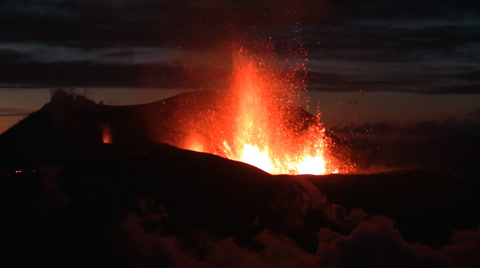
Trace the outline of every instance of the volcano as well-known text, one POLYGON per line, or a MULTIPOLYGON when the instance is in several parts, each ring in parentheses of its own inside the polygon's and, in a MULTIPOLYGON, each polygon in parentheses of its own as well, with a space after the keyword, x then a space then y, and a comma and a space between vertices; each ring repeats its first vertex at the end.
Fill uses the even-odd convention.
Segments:
MULTIPOLYGON (((120 267, 232 267, 317 267, 390 266, 467 267, 478 264, 479 232, 476 228, 479 218, 479 182, 474 174, 456 177, 438 171, 406 170, 375 174, 287 175, 272 175, 250 165, 213 154, 181 149, 191 133, 186 132, 201 114, 224 116, 221 110, 211 110, 209 103, 225 103, 226 92, 191 92, 149 104, 130 106, 109 106, 95 103, 83 97, 56 91, 51 101, 0 136, 1 155, 0 172, 3 219, 2 237, 9 246, 5 253, 20 266, 42 265, 57 267, 113 266, 120 267)), ((285 108, 297 118, 289 126, 301 132, 316 120, 314 116, 299 108, 290 106, 285 108)))
MULTIPOLYGON (((227 139, 234 139, 227 134, 235 132, 233 123, 236 119, 232 114, 232 107, 231 103, 236 101, 232 93, 221 91, 200 91, 188 92, 159 101, 147 104, 127 106, 112 106, 95 103, 81 96, 69 95, 60 89, 52 96, 52 100, 41 109, 33 113, 21 122, 2 134, 3 147, 10 157, 4 163, 18 159, 25 163, 43 158, 49 158, 52 152, 62 152, 66 148, 103 143, 114 143, 124 145, 133 145, 151 143, 164 143, 180 148, 206 152, 228 158, 228 153, 224 147, 227 139), (38 134, 24 136, 32 131, 38 134), (196 145, 204 147, 196 149, 196 145), (201 139, 204 144, 198 144, 201 139)), ((279 105, 275 107, 287 115, 282 121, 288 131, 296 136, 308 135, 311 128, 318 126, 318 118, 299 107, 283 105, 279 105)), ((334 143, 332 154, 340 156, 346 150, 346 146, 337 138, 333 136, 327 136, 334 143)))

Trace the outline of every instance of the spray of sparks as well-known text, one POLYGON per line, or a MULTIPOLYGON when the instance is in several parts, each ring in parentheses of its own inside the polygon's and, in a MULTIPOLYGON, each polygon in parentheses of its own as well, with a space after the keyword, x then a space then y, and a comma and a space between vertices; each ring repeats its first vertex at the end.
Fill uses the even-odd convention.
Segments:
POLYGON ((286 72, 274 66, 274 61, 266 61, 250 55, 244 49, 240 49, 234 56, 234 63, 232 83, 228 93, 228 109, 222 108, 223 114, 228 113, 229 120, 208 121, 198 117, 195 125, 202 129, 198 132, 192 131, 186 140, 183 147, 187 149, 219 155, 230 159, 247 163, 272 174, 325 174, 341 172, 346 172, 338 160, 334 158, 330 152, 331 141, 327 136, 318 116, 313 116, 307 122, 306 118, 299 115, 299 108, 293 105, 301 104, 298 92, 291 88, 304 81, 294 81, 295 72, 286 72))

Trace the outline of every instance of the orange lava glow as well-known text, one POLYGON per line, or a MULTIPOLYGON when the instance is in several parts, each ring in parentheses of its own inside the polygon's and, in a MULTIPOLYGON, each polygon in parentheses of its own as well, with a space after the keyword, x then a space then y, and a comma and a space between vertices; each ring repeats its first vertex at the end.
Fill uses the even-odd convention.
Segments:
MULTIPOLYGON (((232 84, 228 93, 231 97, 228 103, 228 109, 223 109, 223 113, 229 113, 229 120, 197 122, 198 125, 209 126, 208 130, 203 129, 201 134, 194 131, 187 137, 183 147, 190 150, 215 154, 234 160, 244 162, 257 167, 272 174, 328 174, 342 172, 348 172, 340 162, 331 155, 330 150, 331 141, 327 136, 318 116, 314 116, 299 108, 299 93, 292 89, 291 73, 279 71, 271 66, 272 62, 267 62, 251 56, 242 50, 234 58, 234 64, 232 84)), ((304 81, 294 81, 300 84, 304 81)))
POLYGON ((111 130, 109 126, 104 126, 102 129, 102 140, 104 144, 109 144, 113 143, 111 134, 111 130))

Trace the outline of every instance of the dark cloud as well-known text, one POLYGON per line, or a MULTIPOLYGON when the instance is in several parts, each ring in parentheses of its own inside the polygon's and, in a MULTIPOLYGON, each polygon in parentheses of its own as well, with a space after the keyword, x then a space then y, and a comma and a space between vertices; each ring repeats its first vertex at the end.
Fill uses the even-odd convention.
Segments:
MULTIPOLYGON (((286 236, 267 230, 262 230, 255 236, 255 240, 261 245, 260 249, 254 250, 241 245, 233 238, 227 238, 215 241, 213 237, 207 234, 201 238, 203 242, 197 243, 195 247, 186 247, 186 242, 182 237, 169 235, 161 228, 168 220, 165 212, 143 213, 129 213, 121 224, 119 235, 123 237, 116 246, 124 256, 128 256, 129 266, 138 267, 144 267, 156 264, 171 267, 232 267, 370 267, 476 267, 480 260, 476 253, 480 244, 480 230, 474 230, 458 231, 453 234, 453 243, 438 249, 434 249, 424 244, 407 242, 395 226, 395 222, 382 216, 369 217, 363 212, 361 217, 357 219, 348 234, 344 234, 325 228, 318 230, 318 243, 316 252, 307 252, 286 236), (204 252, 201 257, 196 254, 200 249, 204 252), (151 229, 152 223, 156 223, 156 228, 151 229)), ((332 205, 335 210, 345 210, 340 205, 332 205)), ((351 215, 357 214, 352 211, 351 215)))
POLYGON ((205 262, 206 266, 219 267, 230 267, 234 266, 243 267, 315 267, 319 265, 318 257, 298 247, 295 242, 282 235, 276 234, 268 230, 264 230, 254 238, 265 248, 259 252, 252 252, 239 246, 231 239, 227 239, 220 241, 214 245, 211 255, 209 255, 205 262))
POLYGON ((435 93, 445 93, 450 94, 448 93, 455 94, 455 93, 462 94, 473 94, 480 93, 480 83, 472 83, 474 84, 459 86, 454 86, 442 87, 438 88, 438 90, 432 92, 435 93))
MULTIPOLYGON (((206 54, 237 42, 248 40, 269 40, 281 52, 294 50, 297 42, 303 42, 310 53, 309 58, 317 62, 309 65, 313 74, 327 80, 313 79, 311 89, 330 91, 373 90, 430 93, 479 93, 477 79, 473 75, 479 72, 478 59, 480 48, 480 9, 477 5, 465 0, 454 4, 406 1, 314 1, 304 0, 293 4, 289 1, 271 2, 265 1, 161 1, 56 1, 5 1, 0 8, 0 44, 15 44, 6 51, 0 51, 0 56, 8 60, 2 62, 6 69, 13 68, 23 80, 14 82, 7 78, 0 78, 2 84, 15 83, 38 85, 58 84, 49 77, 36 78, 28 64, 20 68, 14 65, 26 62, 65 62, 76 68, 77 62, 88 61, 96 63, 126 64, 133 63, 131 59, 141 59, 136 64, 166 64, 165 58, 179 58, 183 64, 193 65, 189 56, 178 55, 173 49, 182 49, 184 53, 206 54), (22 44, 29 44, 48 52, 20 50, 22 44), (157 53, 150 51, 155 48, 165 50, 157 53)), ((104 74, 106 80, 112 80, 119 77, 115 66, 109 71, 102 65, 91 65, 92 72, 104 74)), ((118 81, 114 86, 144 86, 136 81, 118 81)), ((103 82, 92 81, 83 85, 106 86, 103 82)), ((178 76, 181 81, 190 78, 178 76)), ((83 86, 73 81, 72 85, 83 86)), ((203 58, 204 63, 211 60, 203 58)))
MULTIPOLYGON (((1 73, 0 78, 3 84, 56 87, 93 87, 97 86, 104 87, 134 87, 193 88, 197 88, 200 86, 217 81, 208 81, 208 77, 197 76, 192 78, 189 72, 181 67, 170 67, 166 65, 150 64, 123 64, 84 62, 57 62, 44 64, 38 63, 9 65, 7 64, 0 64, 1 73), (204 79, 199 81, 195 79, 204 79)), ((198 69, 199 74, 209 73, 209 69, 198 69)), ((213 72, 222 72, 217 70, 210 70, 213 72)))
POLYGON ((336 204, 332 204, 326 208, 326 213, 332 221, 341 226, 350 230, 356 226, 369 215, 362 209, 353 209, 349 212, 342 206, 336 204))
POLYGON ((340 235, 329 230, 320 230, 319 235, 319 244, 318 253, 321 257, 322 263, 326 266, 330 265, 336 267, 351 267, 353 266, 364 267, 436 267, 439 262, 433 256, 433 251, 427 246, 406 243, 399 231, 395 229, 394 222, 382 217, 372 217, 371 219, 361 223, 347 236, 340 235))
POLYGON ((454 267, 456 266, 461 267, 478 267, 480 264, 480 258, 477 251, 480 246, 480 229, 468 229, 470 230, 455 231, 452 236, 453 244, 446 246, 439 251, 443 259, 447 262, 449 266, 454 267))
POLYGON ((194 254, 199 248, 189 250, 185 246, 184 240, 180 237, 162 233, 160 225, 153 232, 145 227, 146 218, 131 213, 122 221, 119 235, 122 236, 121 242, 116 245, 119 251, 128 256, 129 267, 143 267, 157 265, 168 267, 200 267, 204 266, 213 267, 294 267, 307 267, 318 265, 318 257, 303 250, 295 245, 293 241, 282 235, 275 234, 268 230, 261 231, 255 238, 265 249, 260 252, 253 252, 246 248, 239 246, 232 237, 216 241, 209 237, 206 245, 207 256, 200 258, 194 254))
MULTIPOLYGON (((287 22, 291 23, 290 19, 297 17, 292 10, 301 10, 301 7, 292 6, 288 1, 280 1, 274 5, 266 1, 252 1, 239 4, 233 1, 224 2, 218 1, 169 1, 159 2, 155 1, 125 2, 117 4, 107 1, 96 3, 78 1, 74 3, 67 1, 54 4, 43 3, 42 8, 51 12, 30 12, 19 9, 9 10, 11 15, 3 18, 3 25, 10 25, 2 27, 4 33, 0 40, 17 41, 37 41, 73 44, 80 42, 83 46, 99 46, 123 44, 144 45, 156 45, 161 44, 173 46, 194 47, 210 46, 238 34, 242 35, 256 27, 263 28, 262 25, 279 24, 287 22), (75 13, 71 16, 60 16, 61 12, 54 10, 59 5, 75 13)), ((313 6, 321 6, 320 3, 313 6)))
POLYGON ((469 26, 458 25, 454 26, 439 26, 423 28, 396 29, 394 24, 383 22, 373 25, 341 24, 335 27, 316 27, 314 35, 321 43, 311 48, 311 55, 318 60, 342 60, 352 62, 361 62, 381 64, 390 63, 400 63, 421 64, 431 68, 430 73, 440 66, 435 62, 444 64, 447 69, 454 72, 448 65, 455 64, 459 67, 473 65, 478 59, 478 53, 480 46, 480 38, 478 37, 480 32, 480 20, 477 25, 469 26))
POLYGON ((129 213, 120 224, 119 229, 119 237, 116 237, 114 245, 117 250, 128 256, 128 267, 149 267, 157 265, 164 267, 195 267, 196 263, 195 258, 184 251, 182 240, 178 237, 165 234, 162 226, 169 217, 168 212, 162 207, 158 207, 154 209, 148 206, 154 205, 153 201, 147 198, 139 201, 139 211, 136 213, 129 213), (146 226, 153 226, 153 228, 146 228, 146 226))
POLYGON ((468 14, 472 16, 476 14, 480 11, 480 7, 477 3, 467 0, 457 1, 454 6, 448 2, 439 2, 430 0, 418 2, 411 0, 396 0, 392 1, 382 0, 374 0, 358 2, 359 1, 345 0, 340 0, 336 1, 332 1, 335 7, 355 18, 380 18, 384 19, 401 18, 425 18, 438 17, 452 19, 456 19, 460 11, 461 15, 468 14))
POLYGON ((320 241, 317 254, 319 255, 322 265, 337 267, 353 267, 353 266, 364 267, 474 267, 478 265, 480 258, 472 252, 478 247, 480 230, 470 230, 455 232, 453 236, 454 243, 438 250, 434 250, 428 246, 417 243, 409 243, 405 241, 401 234, 395 227, 393 221, 383 217, 373 217, 370 219, 362 222, 355 227, 349 235, 341 235, 332 231, 327 229, 323 229, 318 233, 320 241))
POLYGON ((474 81, 479 82, 480 80, 480 71, 473 71, 475 72, 470 72, 454 74, 451 74, 450 77, 458 79, 460 79, 468 81, 474 81))
POLYGON ((12 49, 1 49, 0 47, 0 61, 5 64, 6 63, 17 63, 28 62, 33 60, 32 56, 28 54, 19 52, 12 49))
POLYGON ((420 20, 409 21, 416 27, 405 27, 399 22, 384 20, 379 20, 371 23, 357 21, 328 24, 322 27, 314 27, 312 35, 321 43, 310 48, 310 55, 314 61, 309 64, 312 74, 312 88, 317 90, 344 91, 364 90, 381 91, 398 91, 428 93, 478 93, 477 74, 480 69, 477 63, 480 50, 480 21, 473 24, 458 24, 446 21, 434 21, 430 24, 420 20))

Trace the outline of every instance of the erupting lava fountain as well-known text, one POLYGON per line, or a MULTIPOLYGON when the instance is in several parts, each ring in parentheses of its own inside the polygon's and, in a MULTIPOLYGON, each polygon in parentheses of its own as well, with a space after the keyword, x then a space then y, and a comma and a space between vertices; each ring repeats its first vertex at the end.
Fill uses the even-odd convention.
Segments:
POLYGON ((332 140, 326 135, 324 126, 321 124, 319 115, 315 116, 307 122, 294 122, 300 120, 299 111, 306 112, 298 108, 305 82, 303 78, 298 78, 298 65, 286 71, 276 66, 273 60, 268 61, 248 54, 246 50, 240 49, 234 56, 234 63, 232 84, 229 90, 229 108, 222 111, 230 113, 230 121, 217 121, 221 126, 211 126, 212 121, 196 122, 197 125, 209 125, 208 129, 202 126, 202 134, 193 133, 183 147, 186 149, 219 155, 230 159, 247 163, 272 174, 327 174, 340 172, 345 173, 352 168, 335 158, 331 152, 332 140), (212 147, 212 140, 217 143, 212 147))

